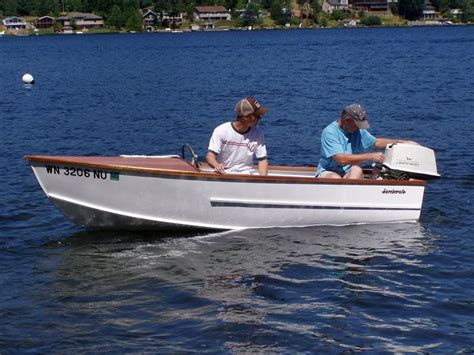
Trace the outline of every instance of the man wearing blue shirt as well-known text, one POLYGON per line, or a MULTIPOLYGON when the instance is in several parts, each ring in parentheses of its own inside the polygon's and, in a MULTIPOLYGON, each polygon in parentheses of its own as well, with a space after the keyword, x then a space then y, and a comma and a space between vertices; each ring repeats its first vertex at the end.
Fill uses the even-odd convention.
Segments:
POLYGON ((383 162, 384 158, 384 154, 380 152, 374 152, 373 149, 384 149, 388 144, 397 143, 406 143, 417 144, 416 142, 399 140, 400 139, 377 138, 370 134, 367 130, 369 126, 366 112, 360 104, 354 103, 345 107, 341 114, 341 118, 328 125, 323 131, 321 137, 321 157, 318 166, 317 177, 326 178, 363 179, 363 172, 359 164, 368 161, 383 162))

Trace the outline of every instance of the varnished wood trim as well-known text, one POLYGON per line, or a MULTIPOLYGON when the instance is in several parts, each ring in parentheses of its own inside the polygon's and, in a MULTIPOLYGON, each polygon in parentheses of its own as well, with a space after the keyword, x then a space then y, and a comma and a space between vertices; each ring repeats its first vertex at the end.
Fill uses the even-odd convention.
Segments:
MULTIPOLYGON (((316 172, 316 167, 312 166, 290 166, 270 165, 272 166, 268 166, 269 170, 278 171, 287 171, 306 172, 316 172)), ((206 169, 211 169, 211 168, 208 164, 203 162, 204 163, 200 163, 200 167, 206 169)), ((258 165, 254 165, 254 169, 258 171, 258 165)))
MULTIPOLYGON (((363 185, 396 186, 426 186, 426 182, 421 180, 370 180, 366 179, 360 180, 301 177, 268 176, 232 174, 221 175, 211 172, 188 171, 158 168, 136 167, 136 166, 112 164, 94 163, 90 163, 83 161, 78 161, 68 160, 67 157, 45 156, 36 156, 28 155, 23 158, 29 161, 33 162, 92 167, 109 170, 157 175, 169 178, 180 178, 198 180, 215 180, 239 182, 278 183, 321 184, 330 185, 363 185)), ((86 157, 68 157, 71 158, 88 158, 86 157)), ((283 168, 287 170, 288 166, 283 168)), ((268 168, 273 170, 273 167, 268 168)))

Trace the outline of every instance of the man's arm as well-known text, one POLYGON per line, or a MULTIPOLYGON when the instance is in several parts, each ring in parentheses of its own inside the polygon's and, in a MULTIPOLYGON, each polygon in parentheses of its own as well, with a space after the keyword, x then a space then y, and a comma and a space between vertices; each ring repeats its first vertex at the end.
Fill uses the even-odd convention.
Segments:
POLYGON ((377 162, 383 162, 384 158, 384 154, 379 152, 375 152, 373 153, 351 154, 336 154, 332 157, 338 164, 343 166, 346 165, 353 165, 361 163, 369 160, 377 162))
MULTIPOLYGON (((384 158, 384 154, 380 152, 373 152, 375 153, 352 154, 334 154, 333 159, 337 161, 338 164, 343 165, 352 165, 361 163, 366 161, 383 162, 384 158)), ((375 149, 384 149, 387 145, 396 143, 418 144, 417 142, 397 139, 383 138, 376 138, 376 141, 374 145, 375 149)))
POLYGON ((264 176, 268 174, 268 160, 267 158, 263 158, 265 159, 258 160, 258 164, 259 172, 261 176, 264 176))
POLYGON ((213 168, 214 168, 216 172, 220 174, 224 174, 225 172, 225 168, 223 164, 218 162, 217 159, 217 154, 212 151, 208 151, 206 158, 207 163, 213 168))
POLYGON ((414 144, 418 144, 417 142, 406 140, 397 139, 383 138, 377 138, 375 143, 374 146, 375 148, 380 149, 385 149, 387 145, 395 143, 401 143, 414 144))

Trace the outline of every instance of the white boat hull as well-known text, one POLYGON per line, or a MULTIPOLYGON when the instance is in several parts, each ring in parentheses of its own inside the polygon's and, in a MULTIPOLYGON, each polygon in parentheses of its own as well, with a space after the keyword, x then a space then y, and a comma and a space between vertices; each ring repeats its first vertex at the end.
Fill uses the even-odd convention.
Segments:
POLYGON ((88 228, 119 229, 201 228, 210 229, 230 229, 324 225, 335 225, 417 221, 420 216, 425 186, 423 182, 365 181, 355 180, 343 183, 335 181, 302 177, 268 177, 228 176, 224 178, 208 173, 176 173, 163 170, 129 171, 134 169, 107 169, 68 163, 51 166, 44 162, 31 160, 32 168, 44 192, 57 208, 75 223, 88 228))

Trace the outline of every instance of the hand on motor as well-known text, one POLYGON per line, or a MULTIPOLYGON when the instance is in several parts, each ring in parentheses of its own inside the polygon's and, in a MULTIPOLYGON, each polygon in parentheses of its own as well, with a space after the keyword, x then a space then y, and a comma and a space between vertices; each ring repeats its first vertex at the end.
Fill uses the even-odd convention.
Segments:
POLYGON ((216 173, 221 174, 225 174, 225 168, 223 164, 222 163, 218 163, 215 167, 215 169, 214 167, 216 173))
POLYGON ((384 154, 380 152, 374 152, 376 153, 371 153, 371 160, 375 162, 380 162, 381 164, 384 160, 384 154))

